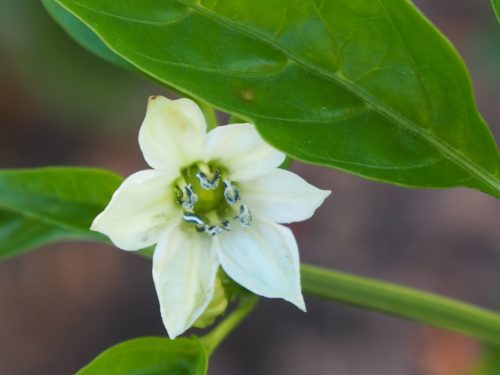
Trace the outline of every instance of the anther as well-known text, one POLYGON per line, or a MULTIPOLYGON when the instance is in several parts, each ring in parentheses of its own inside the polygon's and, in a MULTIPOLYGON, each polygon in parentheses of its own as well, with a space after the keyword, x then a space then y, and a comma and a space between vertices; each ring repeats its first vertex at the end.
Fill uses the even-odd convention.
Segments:
POLYGON ((193 210, 195 205, 198 201, 198 197, 195 192, 194 192, 191 184, 189 184, 184 186, 185 194, 186 198, 183 197, 178 199, 178 203, 186 210, 191 211, 193 210))
POLYGON ((198 200, 196 193, 194 193, 193 189, 191 184, 189 184, 185 186, 185 190, 189 200, 194 204, 196 204, 198 200))
POLYGON ((221 224, 221 225, 224 230, 229 231, 231 230, 231 225, 229 221, 227 220, 223 220, 221 224))
POLYGON ((183 219, 188 223, 195 224, 195 228, 197 232, 201 233, 205 232, 205 229, 207 226, 201 217, 193 213, 192 213, 187 212, 183 214, 183 219))
POLYGON ((213 178, 211 180, 207 175, 207 174, 200 170, 195 174, 198 179, 202 188, 206 190, 213 190, 217 189, 220 179, 220 172, 221 171, 217 170, 216 171, 213 178))
POLYGON ((245 227, 249 227, 252 223, 252 215, 250 210, 248 206, 244 205, 241 205, 239 215, 235 217, 241 225, 245 227))
POLYGON ((219 226, 218 225, 210 226, 206 225, 205 228, 205 232, 211 236, 214 236, 221 233, 224 230, 219 226))
POLYGON ((228 180, 224 180, 223 182, 224 186, 224 196, 227 202, 232 205, 236 203, 240 198, 239 196, 239 192, 235 184, 232 182, 228 180))
POLYGON ((202 218, 197 215, 193 213, 184 213, 183 216, 184 221, 195 224, 198 226, 204 226, 205 224, 205 223, 202 218))

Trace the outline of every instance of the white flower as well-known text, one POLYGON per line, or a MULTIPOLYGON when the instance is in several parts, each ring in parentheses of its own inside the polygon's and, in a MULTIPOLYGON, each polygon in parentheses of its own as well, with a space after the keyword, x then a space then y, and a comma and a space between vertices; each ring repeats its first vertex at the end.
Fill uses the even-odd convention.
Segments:
POLYGON ((265 143, 251 124, 237 124, 219 127, 206 133, 206 123, 200 108, 192 101, 187 99, 171 100, 157 96, 150 98, 146 115, 139 133, 139 144, 146 161, 153 169, 140 171, 128 177, 114 194, 108 206, 93 222, 92 229, 107 235, 117 247, 126 250, 137 250, 156 244, 153 260, 153 277, 160 304, 161 314, 169 336, 173 338, 184 332, 201 316, 213 296, 217 270, 221 266, 232 279, 252 292, 265 297, 282 298, 305 310, 304 301, 301 292, 298 249, 292 231, 279 223, 289 223, 308 219, 331 192, 315 188, 295 174, 278 168, 286 156, 265 143))

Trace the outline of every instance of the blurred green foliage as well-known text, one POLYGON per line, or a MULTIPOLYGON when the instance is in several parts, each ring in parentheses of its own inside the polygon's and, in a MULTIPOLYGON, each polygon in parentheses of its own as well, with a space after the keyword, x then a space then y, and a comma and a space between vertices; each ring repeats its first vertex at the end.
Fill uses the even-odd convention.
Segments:
MULTIPOLYGON (((14 76, 14 83, 37 105, 36 109, 58 122, 83 132, 94 131, 117 133, 118 128, 123 132, 124 126, 136 125, 142 118, 144 108, 137 103, 145 102, 148 95, 165 91, 130 72, 104 61, 85 50, 77 44, 53 21, 39 1, 16 1, 0 0, 0 76, 14 76)), ((25 108, 29 112, 33 108, 25 108)))

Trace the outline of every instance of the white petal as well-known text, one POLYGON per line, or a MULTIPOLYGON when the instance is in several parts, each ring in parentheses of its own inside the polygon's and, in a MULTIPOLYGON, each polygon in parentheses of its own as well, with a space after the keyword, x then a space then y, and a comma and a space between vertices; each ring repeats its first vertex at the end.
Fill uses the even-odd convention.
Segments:
POLYGON ((294 173, 280 169, 276 169, 265 175, 242 183, 239 187, 242 200, 254 211, 259 213, 272 221, 280 223, 288 223, 305 220, 311 217, 317 209, 331 192, 326 190, 321 190, 310 184, 294 173))
POLYGON ((163 172, 152 170, 143 170, 135 173, 127 178, 115 192, 110 202, 103 212, 98 215, 92 224, 91 229, 107 235, 116 246, 124 250, 137 250, 150 246, 158 241, 169 220, 177 214, 180 215, 180 211, 174 202, 174 195, 171 185, 173 181, 173 177, 163 172))
POLYGON ((205 161, 217 160, 228 169, 231 179, 237 181, 246 180, 251 179, 264 174, 279 166, 285 159, 285 154, 275 149, 266 143, 261 137, 253 125, 249 124, 236 124, 218 127, 210 131, 207 136, 205 156, 205 161))
POLYGON ((231 232, 226 232, 214 238, 214 246, 216 246, 220 262, 225 272, 238 283, 256 294, 271 298, 282 298, 294 304, 305 312, 305 306, 301 291, 298 248, 293 233, 286 227, 254 216, 254 222, 248 229, 234 223, 231 232))
POLYGON ((186 231, 177 223, 168 228, 164 238, 157 245, 153 259, 153 278, 160 305, 161 316, 169 336, 172 339, 186 331, 201 315, 207 307, 214 293, 215 279, 219 264, 215 252, 211 246, 211 237, 191 230, 186 231))
POLYGON ((187 166, 196 161, 201 160, 203 144, 206 134, 206 123, 202 112, 195 102, 187 99, 170 100, 161 96, 154 96, 149 98, 146 115, 139 133, 139 143, 145 159, 150 166, 156 169, 178 172, 182 168, 187 166))

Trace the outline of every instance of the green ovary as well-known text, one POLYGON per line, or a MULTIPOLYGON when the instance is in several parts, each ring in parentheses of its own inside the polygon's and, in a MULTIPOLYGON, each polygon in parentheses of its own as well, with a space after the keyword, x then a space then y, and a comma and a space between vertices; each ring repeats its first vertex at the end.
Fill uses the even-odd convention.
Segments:
MULTIPOLYGON (((200 181, 196 175, 200 169, 199 169, 198 165, 194 165, 185 169, 182 174, 186 183, 191 185, 193 192, 198 196, 198 202, 195 204, 193 212, 199 215, 204 214, 213 210, 217 210, 219 208, 225 203, 224 196, 224 189, 222 181, 219 181, 218 186, 214 189, 206 189, 202 187, 200 181)), ((210 170, 211 174, 211 178, 216 171, 216 169, 207 165, 203 170, 205 171, 210 170)))

